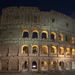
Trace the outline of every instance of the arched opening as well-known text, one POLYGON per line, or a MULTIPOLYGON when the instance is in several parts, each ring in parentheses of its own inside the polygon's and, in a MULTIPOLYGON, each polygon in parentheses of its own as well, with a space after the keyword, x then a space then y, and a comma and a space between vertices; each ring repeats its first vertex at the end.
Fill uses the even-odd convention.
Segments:
POLYGON ((32 54, 36 54, 39 53, 39 49, 37 45, 33 45, 32 48, 32 54))
POLYGON ((65 41, 68 42, 69 42, 69 36, 67 34, 65 37, 65 41))
POLYGON ((24 38, 28 38, 28 32, 29 34, 28 30, 23 30, 22 33, 22 37, 24 38))
POLYGON ((37 69, 37 63, 38 62, 34 61, 32 63, 32 69, 37 69))
POLYGON ((70 48, 66 48, 66 55, 70 55, 70 48))
POLYGON ((39 38, 39 34, 37 30, 33 30, 32 33, 32 38, 39 38))
POLYGON ((64 70, 64 63, 65 62, 61 61, 59 63, 59 70, 64 70))
POLYGON ((59 36, 59 41, 63 41, 63 34, 60 33, 59 36))
POLYGON ((22 48, 22 54, 28 54, 28 46, 27 45, 23 45, 22 48))
POLYGON ((59 53, 60 55, 64 55, 64 48, 62 47, 59 48, 59 53))
POLYGON ((75 49, 72 49, 72 55, 75 56, 75 49))
POLYGON ((56 69, 56 63, 57 62, 53 61, 51 63, 51 69, 54 70, 56 69))
POLYGON ((66 70, 70 70, 70 63, 71 62, 67 61, 67 66, 66 70))
POLYGON ((42 69, 47 69, 47 62, 46 61, 42 61, 41 66, 42 69))
POLYGON ((56 40, 56 33, 55 32, 51 32, 51 38, 52 40, 56 40))
POLYGON ((74 37, 71 37, 71 43, 74 44, 74 37))
POLYGON ((51 49, 51 54, 56 54, 57 52, 57 50, 55 46, 52 46, 51 49))
POLYGON ((28 62, 26 61, 24 61, 22 65, 22 68, 23 70, 28 69, 28 62))
POLYGON ((45 45, 43 45, 42 48, 42 54, 48 54, 48 47, 45 45))
POLYGON ((48 32, 46 31, 42 31, 42 39, 48 39, 48 32))

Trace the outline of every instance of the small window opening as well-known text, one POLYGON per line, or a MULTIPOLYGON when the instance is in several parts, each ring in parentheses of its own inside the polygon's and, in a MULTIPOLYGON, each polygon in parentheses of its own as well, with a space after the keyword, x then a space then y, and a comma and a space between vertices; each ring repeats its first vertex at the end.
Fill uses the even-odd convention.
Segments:
POLYGON ((52 19, 52 22, 56 21, 54 20, 56 19, 52 19))

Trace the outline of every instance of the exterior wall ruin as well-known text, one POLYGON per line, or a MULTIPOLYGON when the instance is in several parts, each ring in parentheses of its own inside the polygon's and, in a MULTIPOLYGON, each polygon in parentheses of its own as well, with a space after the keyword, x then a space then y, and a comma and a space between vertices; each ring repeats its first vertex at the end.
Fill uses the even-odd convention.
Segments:
POLYGON ((75 20, 72 18, 64 14, 52 10, 49 12, 40 11, 37 7, 8 7, 4 9, 2 9, 2 14, 0 18, 0 72, 13 72, 18 71, 16 72, 25 71, 27 70, 22 70, 22 65, 24 61, 27 61, 28 67, 27 71, 45 71, 56 70, 60 70, 59 68, 60 64, 59 66, 60 61, 63 61, 64 63, 64 70, 68 70, 67 67, 67 61, 71 62, 70 63, 70 70, 75 70, 75 55, 72 55, 72 49, 75 49, 75 39, 73 44, 71 41, 71 37, 73 37, 75 38, 75 20), (32 51, 32 46, 37 44, 39 52, 37 54, 33 54, 32 51), (42 54, 41 50, 43 45, 46 45, 48 48, 48 54, 42 54), (22 54, 22 47, 23 45, 27 45, 28 47, 28 54, 22 54), (37 30, 39 34, 38 37, 39 38, 32 38, 32 32, 33 30, 37 30), (42 31, 47 31, 48 33, 48 38, 46 39, 42 39, 42 31), (28 38, 23 38, 22 35, 23 30, 28 30, 28 38), (44 61, 48 62, 47 63, 47 69, 42 70, 41 66, 43 65, 41 63, 44 61), (51 47, 54 46, 56 47, 56 54, 51 54, 51 47), (32 69, 32 62, 35 61, 37 62, 37 69, 32 69), (55 32, 56 34, 56 39, 54 40, 51 39, 51 32, 55 32), (55 69, 51 69, 51 62, 54 61, 56 62, 56 66, 55 69), (64 48, 64 54, 62 55, 59 54, 59 48, 62 47, 64 48), (59 35, 60 33, 63 34, 63 41, 59 41, 59 35), (67 55, 66 52, 66 48, 70 48, 70 55, 67 55), (66 40, 65 36, 68 35, 68 42, 66 42, 66 40))

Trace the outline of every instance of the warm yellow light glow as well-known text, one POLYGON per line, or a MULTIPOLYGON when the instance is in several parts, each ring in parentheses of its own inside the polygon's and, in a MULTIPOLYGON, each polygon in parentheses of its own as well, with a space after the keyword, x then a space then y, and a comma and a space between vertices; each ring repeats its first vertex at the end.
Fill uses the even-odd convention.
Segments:
POLYGON ((56 54, 57 52, 57 50, 55 46, 52 46, 51 49, 51 54, 56 54))
POLYGON ((37 45, 33 45, 32 48, 32 52, 33 54, 33 49, 37 50, 37 53, 39 53, 39 49, 37 45))
POLYGON ((46 37, 48 40, 48 32, 46 31, 42 31, 42 33, 46 33, 46 37))
POLYGON ((66 54, 69 55, 70 55, 70 48, 66 48, 66 54))
POLYGON ((63 41, 63 34, 60 33, 59 36, 59 41, 63 41))
POLYGON ((42 48, 42 54, 48 54, 48 47, 45 45, 43 45, 42 48))
POLYGON ((54 39, 56 39, 56 33, 54 32, 52 32, 50 33, 54 35, 54 39))
POLYGON ((47 69, 47 62, 45 61, 43 61, 42 65, 42 69, 47 69))
POLYGON ((71 37, 71 43, 75 44, 74 43, 74 37, 71 37))
POLYGON ((72 55, 75 55, 75 49, 72 49, 72 55))
POLYGON ((22 38, 24 33, 24 32, 28 32, 29 34, 28 30, 23 30, 22 33, 22 38))
MULTIPOLYGON (((22 54, 27 54, 23 49, 24 47, 28 48, 28 46, 27 45, 23 45, 21 51, 22 54)), ((27 48, 27 50, 28 50, 28 49, 27 48)))
POLYGON ((55 69, 55 65, 57 64, 53 63, 56 61, 52 61, 51 64, 51 69, 55 69))
POLYGON ((61 55, 64 55, 64 48, 62 47, 61 46, 59 50, 61 51, 61 55))

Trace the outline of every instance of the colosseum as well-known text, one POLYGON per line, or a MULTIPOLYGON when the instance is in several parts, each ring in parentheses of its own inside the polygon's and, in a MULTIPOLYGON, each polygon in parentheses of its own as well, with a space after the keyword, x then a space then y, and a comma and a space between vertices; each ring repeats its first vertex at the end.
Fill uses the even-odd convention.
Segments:
POLYGON ((52 10, 49 12, 41 11, 36 7, 27 7, 21 6, 19 7, 9 7, 2 9, 2 14, 0 17, 0 72, 16 72, 35 71, 40 72, 45 71, 49 72, 50 71, 71 70, 75 70, 75 19, 72 18, 66 15, 53 10, 52 10))

